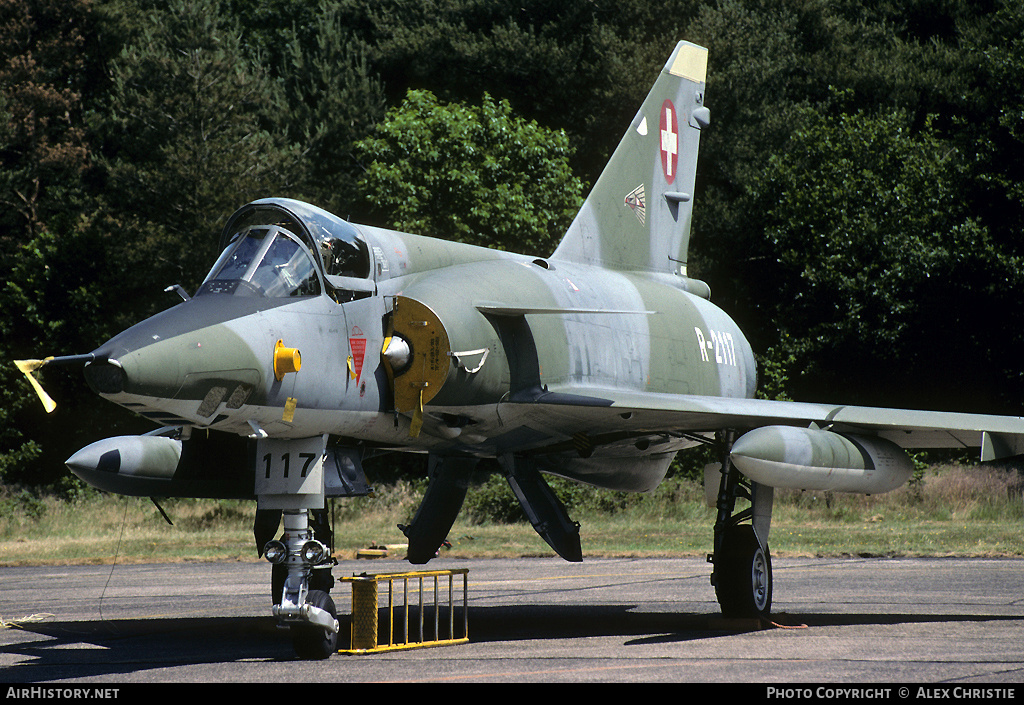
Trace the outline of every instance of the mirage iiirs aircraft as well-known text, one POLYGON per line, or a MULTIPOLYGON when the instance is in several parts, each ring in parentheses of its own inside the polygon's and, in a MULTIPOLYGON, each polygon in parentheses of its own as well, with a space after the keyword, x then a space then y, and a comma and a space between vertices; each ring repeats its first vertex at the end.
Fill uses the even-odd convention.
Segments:
MULTIPOLYGON (((98 394, 163 426, 149 435, 100 439, 66 461, 76 475, 101 490, 136 496, 256 499, 256 547, 271 561, 275 616, 291 628, 298 654, 321 659, 336 650, 338 623, 331 597, 331 530, 325 518, 325 498, 366 494, 363 460, 382 451, 426 454, 429 486, 411 525, 404 528, 411 563, 433 559, 453 524, 481 458, 496 459, 529 519, 553 550, 568 561, 582 561, 579 528, 542 478, 545 473, 612 490, 646 492, 658 486, 678 450, 713 444, 722 463, 709 475, 710 501, 716 508, 711 577, 723 614, 766 617, 771 612, 772 580, 768 542, 774 487, 880 494, 902 485, 913 471, 905 448, 981 447, 983 460, 1017 455, 1024 450, 1024 422, 1021 418, 755 400, 755 356, 739 327, 710 301, 709 286, 686 275, 699 137, 711 120, 704 102, 707 49, 680 41, 564 238, 549 258, 538 258, 352 224, 312 205, 279 197, 252 202, 233 214, 222 233, 223 252, 194 296, 134 326, 87 354, 55 358, 44 364, 82 364, 87 382, 98 394)), ((45 363, 20 363, 28 371, 45 363)))

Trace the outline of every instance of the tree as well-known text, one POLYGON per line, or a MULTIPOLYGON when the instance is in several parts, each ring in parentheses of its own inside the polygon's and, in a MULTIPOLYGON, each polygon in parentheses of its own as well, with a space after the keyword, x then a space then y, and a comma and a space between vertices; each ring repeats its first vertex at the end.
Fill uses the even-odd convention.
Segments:
POLYGON ((87 84, 86 36, 94 26, 88 3, 81 0, 4 0, 0 5, 0 107, 0 339, 0 482, 52 480, 54 475, 37 473, 47 432, 42 427, 43 410, 25 380, 12 363, 13 359, 38 357, 40 349, 63 352, 63 344, 74 345, 78 339, 72 327, 89 325, 75 316, 86 316, 95 299, 89 291, 75 291, 80 280, 74 274, 92 270, 88 263, 75 262, 72 268, 62 269, 53 254, 64 251, 71 255, 72 234, 79 224, 84 198, 83 176, 91 162, 84 121, 83 92, 87 84))
POLYGON ((362 171, 354 152, 354 143, 369 136, 385 112, 384 88, 380 79, 371 72, 364 49, 342 22, 336 5, 322 0, 315 18, 307 27, 293 27, 282 32, 283 53, 281 74, 288 100, 289 112, 285 126, 291 142, 300 146, 303 155, 302 168, 296 175, 298 189, 319 206, 344 216, 363 201, 356 195, 356 183, 362 171))
POLYGON ((1021 261, 1001 249, 959 198, 970 164, 927 123, 915 132, 906 111, 841 114, 835 119, 807 109, 786 150, 774 156, 755 188, 754 200, 763 211, 766 237, 761 253, 763 291, 757 305, 762 319, 777 324, 780 344, 801 376, 792 382, 793 397, 872 403, 912 403, 959 409, 983 409, 1007 403, 1003 363, 992 352, 988 331, 1004 330, 1005 341, 1020 341, 1019 328, 1001 326, 992 302, 1012 299, 1021 279, 1021 261), (951 366, 961 372, 954 380, 947 374, 951 366))
POLYGON ((81 94, 84 80, 83 31, 89 22, 89 8, 85 0, 3 0, 0 4, 0 24, 5 28, 0 38, 0 153, 0 257, 9 257, 19 244, 24 244, 42 229, 75 191, 89 160, 82 120, 81 94))
POLYGON ((498 100, 508 100, 516 114, 549 128, 565 130, 574 149, 573 169, 590 181, 596 179, 677 40, 686 37, 682 27, 702 3, 698 0, 621 0, 613 6, 588 0, 486 0, 433 0, 416 4, 403 0, 333 0, 340 22, 350 31, 358 51, 364 51, 371 71, 384 81, 389 107, 402 103, 409 89, 427 89, 444 102, 477 103, 485 92, 498 100))
POLYGON ((571 173, 569 141, 564 132, 549 130, 515 116, 509 104, 485 95, 480 107, 440 103, 431 92, 412 90, 401 107, 390 111, 373 136, 356 145, 367 167, 359 186, 377 212, 392 227, 414 233, 545 256, 551 253, 583 201, 583 184, 571 173))
POLYGON ((760 262, 747 257, 748 251, 757 249, 764 236, 759 204, 751 204, 746 196, 764 171, 771 156, 783 150, 806 107, 830 115, 887 109, 906 111, 914 130, 931 114, 937 134, 963 133, 963 125, 950 125, 952 116, 982 114, 965 88, 975 85, 976 63, 962 47, 985 32, 977 26, 989 9, 982 4, 951 3, 944 0, 919 0, 913 3, 871 2, 857 0, 823 3, 812 0, 724 0, 703 4, 683 36, 710 48, 706 102, 712 114, 712 126, 702 136, 690 263, 692 272, 709 282, 718 302, 746 328, 758 325, 757 314, 746 303, 762 293, 760 262))
POLYGON ((108 179, 104 190, 113 207, 127 262, 147 281, 159 271, 165 284, 180 283, 190 289, 198 285, 217 252, 219 230, 231 212, 251 199, 273 195, 290 195, 298 168, 299 151, 286 140, 284 124, 290 114, 281 89, 256 59, 245 54, 237 24, 223 14, 219 0, 174 0, 164 8, 150 9, 146 3, 137 35, 126 45, 111 67, 112 83, 108 112, 103 121, 108 179))
POLYGON ((950 111, 950 137, 962 151, 974 154, 973 177, 964 196, 1003 246, 1014 248, 1017 253, 1024 254, 1024 244, 1019 236, 1024 229, 1024 87, 1024 6, 1016 2, 1000 2, 997 11, 986 16, 983 25, 965 37, 964 53, 967 57, 970 81, 959 110, 950 111))

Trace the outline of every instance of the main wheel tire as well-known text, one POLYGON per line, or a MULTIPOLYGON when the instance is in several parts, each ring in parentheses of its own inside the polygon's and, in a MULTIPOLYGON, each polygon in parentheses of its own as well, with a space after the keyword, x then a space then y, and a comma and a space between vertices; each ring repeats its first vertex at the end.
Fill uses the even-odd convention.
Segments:
MULTIPOLYGON (((319 626, 303 624, 292 626, 291 631, 293 646, 297 655, 304 660, 322 660, 337 652, 337 646, 338 632, 330 632, 319 626)), ((335 606, 331 597, 325 592, 318 590, 312 590, 307 593, 307 603, 327 612, 336 619, 337 615, 335 606)))
POLYGON ((726 529, 719 552, 714 557, 716 594, 724 616, 732 618, 768 618, 771 612, 772 592, 772 573, 770 552, 767 546, 762 550, 751 525, 736 525, 726 529))

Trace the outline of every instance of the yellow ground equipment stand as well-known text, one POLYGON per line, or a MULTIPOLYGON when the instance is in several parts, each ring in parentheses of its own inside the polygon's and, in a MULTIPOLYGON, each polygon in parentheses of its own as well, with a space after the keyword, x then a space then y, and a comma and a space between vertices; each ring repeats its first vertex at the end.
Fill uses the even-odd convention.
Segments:
POLYGON ((351 655, 383 652, 394 650, 459 644, 468 642, 468 569, 369 574, 365 573, 340 580, 352 584, 351 644, 349 649, 340 649, 339 653, 351 655), (461 619, 456 620, 455 581, 457 575, 462 575, 462 598, 461 619), (381 583, 386 583, 387 605, 381 605, 381 583), (447 606, 444 602, 443 589, 447 581, 447 606), (461 636, 456 636, 456 622, 461 626, 461 636), (425 590, 432 591, 432 602, 428 594, 425 602, 425 590), (410 589, 416 602, 410 605, 410 589), (378 624, 383 618, 387 621, 386 625, 378 624), (442 619, 442 612, 446 609, 446 619, 442 619))

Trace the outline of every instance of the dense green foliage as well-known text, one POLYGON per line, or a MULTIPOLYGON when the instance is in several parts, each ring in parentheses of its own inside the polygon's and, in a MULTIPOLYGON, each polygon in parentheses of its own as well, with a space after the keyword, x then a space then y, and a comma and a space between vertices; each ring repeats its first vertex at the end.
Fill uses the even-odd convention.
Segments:
POLYGON ((889 110, 876 115, 842 113, 833 118, 809 110, 784 151, 772 156, 766 169, 752 187, 752 198, 764 220, 763 238, 749 249, 765 258, 761 279, 777 296, 761 301, 758 308, 777 325, 780 342, 793 357, 789 364, 803 373, 791 386, 796 398, 844 393, 850 403, 898 403, 905 387, 932 390, 918 395, 918 404, 979 409, 991 408, 997 400, 958 395, 948 385, 935 385, 934 372, 947 366, 979 369, 968 394, 997 391, 999 380, 1019 375, 1019 365, 983 331, 1001 330, 1000 316, 1013 310, 1007 298, 1021 288, 1022 263, 1013 248, 1000 248, 986 225, 962 197, 971 173, 961 154, 938 135, 931 115, 915 131, 905 110, 889 110), (871 388, 849 389, 843 382, 851 370, 873 381, 871 388), (993 316, 993 306, 1005 305, 993 316))
POLYGON ((508 101, 496 102, 485 93, 481 106, 443 105, 428 91, 412 90, 399 108, 389 112, 373 136, 355 144, 358 153, 367 167, 358 187, 376 210, 399 230, 495 248, 514 248, 518 252, 545 256, 569 226, 583 201, 583 187, 568 165, 570 150, 567 136, 514 116, 508 101))
POLYGON ((1008 0, 963 3, 952 0, 618 0, 429 0, 264 0, 0 0, 0 356, 0 482, 50 482, 65 476, 61 460, 88 441, 145 424, 93 397, 74 373, 46 370, 43 380, 60 406, 46 417, 10 359, 86 352, 128 324, 171 304, 170 283, 196 288, 217 250, 219 227, 234 208, 269 194, 303 198, 352 219, 539 254, 551 252, 586 183, 593 183, 675 42, 685 38, 710 48, 707 98, 714 122, 702 137, 689 272, 710 282, 715 301, 737 319, 764 360, 765 395, 1019 414, 1024 391, 1024 305, 1020 298, 1024 189, 1024 5, 1008 0))

